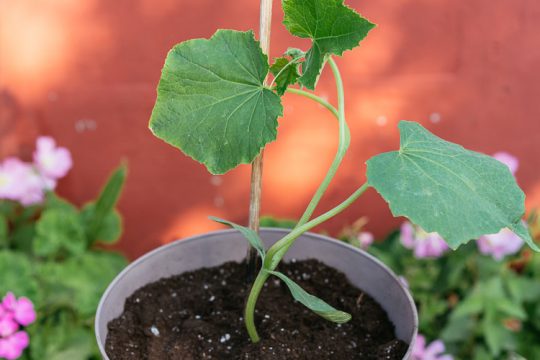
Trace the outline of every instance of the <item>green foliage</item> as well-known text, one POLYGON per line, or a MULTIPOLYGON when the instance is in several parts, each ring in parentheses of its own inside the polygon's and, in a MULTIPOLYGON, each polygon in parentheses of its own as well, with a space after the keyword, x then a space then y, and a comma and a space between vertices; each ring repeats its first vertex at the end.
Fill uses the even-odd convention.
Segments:
POLYGON ((352 9, 343 4, 343 0, 282 0, 285 15, 284 24, 291 34, 299 37, 312 39, 313 43, 311 48, 306 54, 306 59, 302 66, 303 73, 299 80, 301 84, 310 89, 314 89, 326 59, 330 54, 341 55, 346 50, 350 50, 357 46, 360 41, 366 37, 368 33, 375 25, 362 17, 352 9))
POLYGON ((127 174, 127 167, 123 163, 119 168, 115 170, 111 176, 95 202, 91 202, 84 207, 82 213, 84 220, 86 231, 86 236, 91 244, 97 240, 101 240, 108 243, 115 242, 119 237, 121 233, 121 228, 122 224, 120 214, 114 210, 121 193, 127 174))
MULTIPOLYGON (((483 359, 496 360, 521 359, 536 359, 540 353, 538 341, 540 337, 540 273, 537 268, 540 263, 540 254, 524 249, 521 254, 508 257, 501 262, 479 254, 476 245, 472 242, 461 247, 459 251, 445 253, 442 257, 434 259, 418 259, 400 243, 399 232, 394 232, 383 241, 375 243, 368 250, 392 268, 394 272, 406 278, 419 312, 419 331, 430 339, 442 339, 455 360, 483 359)), ((343 240, 352 243, 357 235, 349 233, 343 240)))
POLYGON ((4 215, 0 213, 0 249, 7 247, 8 241, 8 220, 5 215, 4 215))
POLYGON ((231 227, 238 231, 247 239, 249 243, 258 253, 264 261, 265 255, 265 250, 264 245, 258 234, 253 230, 249 228, 236 224, 232 222, 215 217, 208 217, 212 220, 217 222, 231 227))
POLYGON ((37 236, 34 240, 34 251, 36 255, 48 257, 67 253, 71 255, 77 255, 83 253, 86 248, 86 243, 84 229, 78 211, 73 209, 68 210, 67 208, 61 209, 52 208, 44 211, 36 226, 36 232, 37 236))
POLYGON ((250 163, 266 144, 276 139, 277 133, 277 119, 282 113, 281 98, 263 85, 269 70, 268 62, 252 32, 241 32, 229 30, 218 30, 211 39, 198 39, 186 41, 175 46, 168 54, 159 84, 157 99, 150 122, 150 127, 156 136, 178 148, 194 159, 204 164, 212 174, 222 174, 243 163, 250 163))
POLYGON ((29 331, 31 340, 30 344, 29 359, 63 360, 92 359, 99 359, 99 354, 95 348, 95 338, 93 332, 88 330, 88 325, 74 314, 64 310, 60 310, 51 313, 44 317, 38 318, 38 323, 30 327, 29 331))
POLYGON ((34 301, 39 300, 38 294, 39 284, 33 275, 35 273, 34 265, 31 258, 26 254, 8 250, 0 251, 0 297, 3 297, 7 292, 11 291, 19 296, 23 295, 34 301))
POLYGON ((297 83, 299 76, 300 78, 299 69, 299 65, 297 59, 288 57, 289 56, 282 56, 284 57, 277 58, 274 63, 270 68, 271 73, 274 75, 275 79, 276 87, 276 91, 279 95, 283 95, 288 87, 289 86, 297 83))
POLYGON ((351 315, 345 312, 336 309, 319 298, 308 293, 292 280, 282 273, 275 271, 269 271, 269 273, 281 279, 287 286, 292 294, 293 298, 318 315, 330 321, 337 323, 344 323, 351 320, 351 315))
POLYGON ((88 204, 80 211, 72 204, 53 193, 49 193, 43 205, 24 208, 14 203, 0 201, 0 217, 6 219, 4 250, 0 249, 0 297, 10 290, 18 296, 26 296, 32 300, 37 310, 37 321, 28 328, 31 338, 30 347, 25 353, 24 359, 83 360, 99 358, 93 331, 93 318, 100 298, 107 285, 127 264, 126 259, 120 255, 96 249, 94 245, 99 241, 114 243, 121 233, 121 217, 115 208, 125 177, 125 167, 122 166, 114 172, 96 201, 88 204))
POLYGON ((406 216, 428 232, 438 232, 454 250, 461 244, 485 234, 493 234, 505 227, 510 228, 525 240, 532 247, 538 250, 521 221, 524 214, 524 195, 506 166, 491 157, 464 149, 463 147, 438 138, 417 123, 402 121, 399 125, 401 136, 400 150, 375 156, 367 162, 367 175, 369 184, 375 188, 390 205, 392 212, 395 216, 406 216))
POLYGON ((210 217, 211 220, 227 225, 239 231, 248 241, 251 246, 256 249, 263 262, 263 267, 262 271, 275 276, 282 280, 287 286, 292 294, 293 298, 320 316, 330 321, 337 323, 345 323, 351 319, 351 315, 347 313, 334 308, 321 299, 308 293, 292 280, 284 274, 277 271, 272 271, 272 269, 268 268, 264 262, 266 255, 266 251, 263 243, 258 234, 253 230, 226 220, 221 219, 214 217, 210 217))
POLYGON ((99 226, 91 226, 91 219, 95 217, 97 213, 95 209, 95 204, 91 203, 87 203, 82 209, 80 213, 81 219, 85 225, 87 241, 91 244, 97 241, 110 244, 115 243, 119 238, 122 232, 123 224, 121 215, 117 210, 113 209, 108 212, 100 219, 99 226))

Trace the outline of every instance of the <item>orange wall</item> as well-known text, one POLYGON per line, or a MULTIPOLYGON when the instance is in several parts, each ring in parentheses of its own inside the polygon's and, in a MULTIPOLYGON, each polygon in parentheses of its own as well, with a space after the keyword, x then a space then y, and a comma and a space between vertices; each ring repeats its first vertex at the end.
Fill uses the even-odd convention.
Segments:
MULTIPOLYGON (((217 28, 254 29, 258 28, 258 1, 254 0, 39 0, 5 0, 0 2, 0 155, 17 154, 29 156, 35 134, 49 134, 72 150, 76 166, 62 182, 59 192, 80 204, 94 196, 108 173, 122 159, 129 160, 130 174, 120 206, 125 216, 125 235, 119 246, 133 257, 173 239, 217 228, 205 216, 212 214, 243 223, 247 219, 249 168, 245 165, 220 178, 211 177, 202 167, 150 135, 147 126, 163 61, 170 46, 192 37, 209 37, 217 28)), ((352 132, 352 147, 321 208, 327 208, 343 199, 364 179, 365 161, 372 155, 398 147, 397 120, 418 120, 439 136, 489 154, 504 150, 521 158, 518 179, 528 196, 527 207, 540 206, 540 71, 540 2, 533 0, 400 0, 348 0, 349 4, 379 25, 356 51, 347 53, 338 62, 345 76, 347 113, 352 132)), ((298 217, 332 159, 336 147, 337 123, 325 111, 303 99, 287 94, 285 116, 280 122, 278 141, 267 147, 264 180, 263 213, 284 217, 298 217)), ((397 224, 382 201, 373 190, 346 212, 322 227, 335 231, 363 215, 370 217, 368 228, 380 236, 397 224)), ((307 42, 292 38, 281 25, 282 13, 277 0, 271 52, 275 57, 291 45, 306 48, 307 42)), ((318 92, 335 102, 333 81, 327 72, 322 78, 318 92)))

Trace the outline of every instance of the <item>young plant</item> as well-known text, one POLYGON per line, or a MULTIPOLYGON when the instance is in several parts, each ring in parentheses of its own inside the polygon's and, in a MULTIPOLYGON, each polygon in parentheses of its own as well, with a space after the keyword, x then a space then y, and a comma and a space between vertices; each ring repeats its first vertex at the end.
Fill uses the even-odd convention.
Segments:
POLYGON ((374 156, 367 163, 367 182, 361 185, 342 203, 317 217, 311 218, 315 209, 334 176, 349 146, 350 136, 345 117, 345 104, 342 78, 334 58, 357 46, 375 25, 344 4, 342 0, 282 0, 285 27, 295 36, 311 39, 312 45, 308 51, 289 49, 270 66, 252 31, 219 30, 209 39, 189 40, 174 46, 167 56, 158 88, 157 100, 150 121, 150 127, 154 134, 204 165, 213 174, 223 174, 241 164, 251 163, 267 144, 277 138, 277 120, 283 113, 281 98, 286 92, 303 96, 324 106, 338 119, 340 145, 329 170, 294 229, 268 249, 264 248, 262 241, 254 230, 217 218, 212 219, 239 230, 261 257, 262 265, 250 291, 245 310, 245 324, 251 340, 256 343, 259 339, 254 320, 255 305, 265 282, 271 276, 278 277, 287 285, 295 299, 324 318, 339 323, 350 320, 350 315, 305 292, 302 288, 276 269, 284 255, 300 235, 343 211, 372 186, 389 203, 393 215, 406 217, 429 232, 438 232, 452 249, 484 234, 496 233, 503 228, 508 228, 524 239, 534 250, 539 250, 521 221, 524 211, 524 196, 507 167, 491 157, 471 151, 437 137, 417 123, 405 121, 399 123, 401 142, 399 150, 374 156), (303 89, 314 90, 321 72, 328 63, 336 82, 338 103, 336 108, 312 92, 303 89), (270 71, 274 78, 269 86, 264 83, 270 71))

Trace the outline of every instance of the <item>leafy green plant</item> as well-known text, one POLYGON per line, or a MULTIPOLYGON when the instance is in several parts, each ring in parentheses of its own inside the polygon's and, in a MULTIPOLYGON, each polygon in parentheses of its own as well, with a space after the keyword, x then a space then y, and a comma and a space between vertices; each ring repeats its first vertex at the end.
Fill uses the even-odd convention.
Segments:
MULTIPOLYGON (((461 247, 459 252, 446 251, 439 255, 420 257, 405 246, 406 242, 404 232, 394 231, 382 241, 374 242, 367 250, 380 259, 405 279, 414 298, 419 312, 419 332, 432 340, 441 339, 455 359, 493 360, 520 359, 535 359, 540 357, 540 347, 537 340, 540 336, 540 254, 532 252, 528 249, 522 249, 515 254, 508 254, 503 258, 480 254, 475 243, 471 242, 461 247)), ((341 239, 352 244, 356 244, 359 233, 347 230, 341 239)), ((540 227, 539 218, 532 216, 529 224, 531 232, 535 235, 540 227)))
POLYGON ((339 144, 337 153, 326 175, 294 229, 266 250, 254 227, 248 228, 220 219, 213 219, 241 231, 262 258, 262 265, 246 302, 245 321, 249 337, 256 343, 259 339, 254 320, 255 305, 265 282, 272 275, 284 281, 295 299, 325 318, 335 322, 344 322, 350 319, 349 315, 306 293, 283 274, 276 271, 281 259, 300 235, 343 211, 372 186, 389 204, 394 215, 407 217, 428 231, 440 233, 453 249, 480 235, 497 232, 506 227, 517 233, 535 250, 539 250, 520 221, 524 211, 524 195, 506 166, 488 156, 467 150, 458 145, 442 140, 417 123, 402 121, 399 125, 401 144, 399 150, 375 156, 367 162, 367 181, 340 204, 319 216, 312 218, 315 209, 338 169, 349 146, 350 136, 345 116, 345 101, 342 77, 334 58, 355 47, 375 25, 344 4, 342 0, 283 0, 284 25, 292 35, 311 40, 312 46, 309 50, 289 49, 271 65, 251 31, 218 30, 210 39, 189 40, 176 45, 167 56, 158 88, 157 100, 150 120, 150 127, 154 134, 204 165, 212 174, 222 174, 241 164, 251 163, 268 143, 277 139, 277 118, 283 114, 281 98, 286 93, 301 95, 322 105, 338 119, 339 144), (338 102, 337 108, 303 87, 314 91, 320 74, 328 64, 335 78, 338 102), (265 80, 272 72, 274 79, 268 86, 265 80))
POLYGON ((47 192, 42 203, 26 207, 15 201, 0 200, 0 294, 11 292, 30 298, 36 307, 38 320, 28 328, 31 342, 22 359, 100 359, 93 333, 93 320, 100 297, 106 287, 118 272, 128 264, 122 255, 103 250, 103 245, 116 243, 122 232, 122 219, 115 206, 122 190, 126 175, 126 167, 122 165, 114 171, 96 200, 86 204, 80 209, 51 191, 47 192))

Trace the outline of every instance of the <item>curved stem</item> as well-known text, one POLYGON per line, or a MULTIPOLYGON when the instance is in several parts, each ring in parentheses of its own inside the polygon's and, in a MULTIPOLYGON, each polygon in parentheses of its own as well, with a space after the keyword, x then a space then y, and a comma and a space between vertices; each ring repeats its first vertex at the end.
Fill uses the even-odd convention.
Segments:
POLYGON ((294 240, 307 231, 329 219, 335 216, 344 210, 349 206, 360 196, 366 191, 369 186, 367 182, 360 187, 343 202, 332 209, 312 220, 295 228, 288 234, 273 245, 267 252, 264 265, 263 264, 264 269, 271 270, 271 271, 275 269, 288 249, 294 242, 294 240))
POLYGON ((293 88, 289 88, 285 91, 287 92, 300 95, 310 99, 313 100, 321 105, 331 111, 334 116, 339 119, 338 110, 332 105, 325 100, 318 96, 313 93, 299 89, 293 88))
POLYGON ((260 339, 256 327, 254 320, 256 302, 257 302, 259 295, 269 275, 270 274, 263 269, 261 269, 258 274, 254 282, 252 287, 246 304, 244 316, 244 320, 247 331, 250 338, 253 343, 257 343, 260 339))
POLYGON ((335 175, 345 155, 350 143, 350 133, 345 118, 344 91, 342 79, 338 68, 332 57, 329 57, 328 60, 335 78, 338 97, 338 110, 339 132, 339 143, 337 152, 331 165, 326 175, 311 200, 302 216, 298 222, 297 227, 298 227, 306 223, 311 217, 321 199, 328 187, 331 181, 335 175))
POLYGON ((263 287, 270 274, 268 271, 273 271, 277 266, 288 249, 300 235, 343 211, 355 201, 360 196, 364 193, 369 186, 367 183, 365 183, 352 194, 342 203, 318 217, 294 229, 287 235, 277 242, 268 250, 265 261, 254 282, 249 294, 245 309, 244 316, 245 325, 252 342, 256 343, 260 340, 254 320, 255 312, 255 308, 258 298, 263 287))

